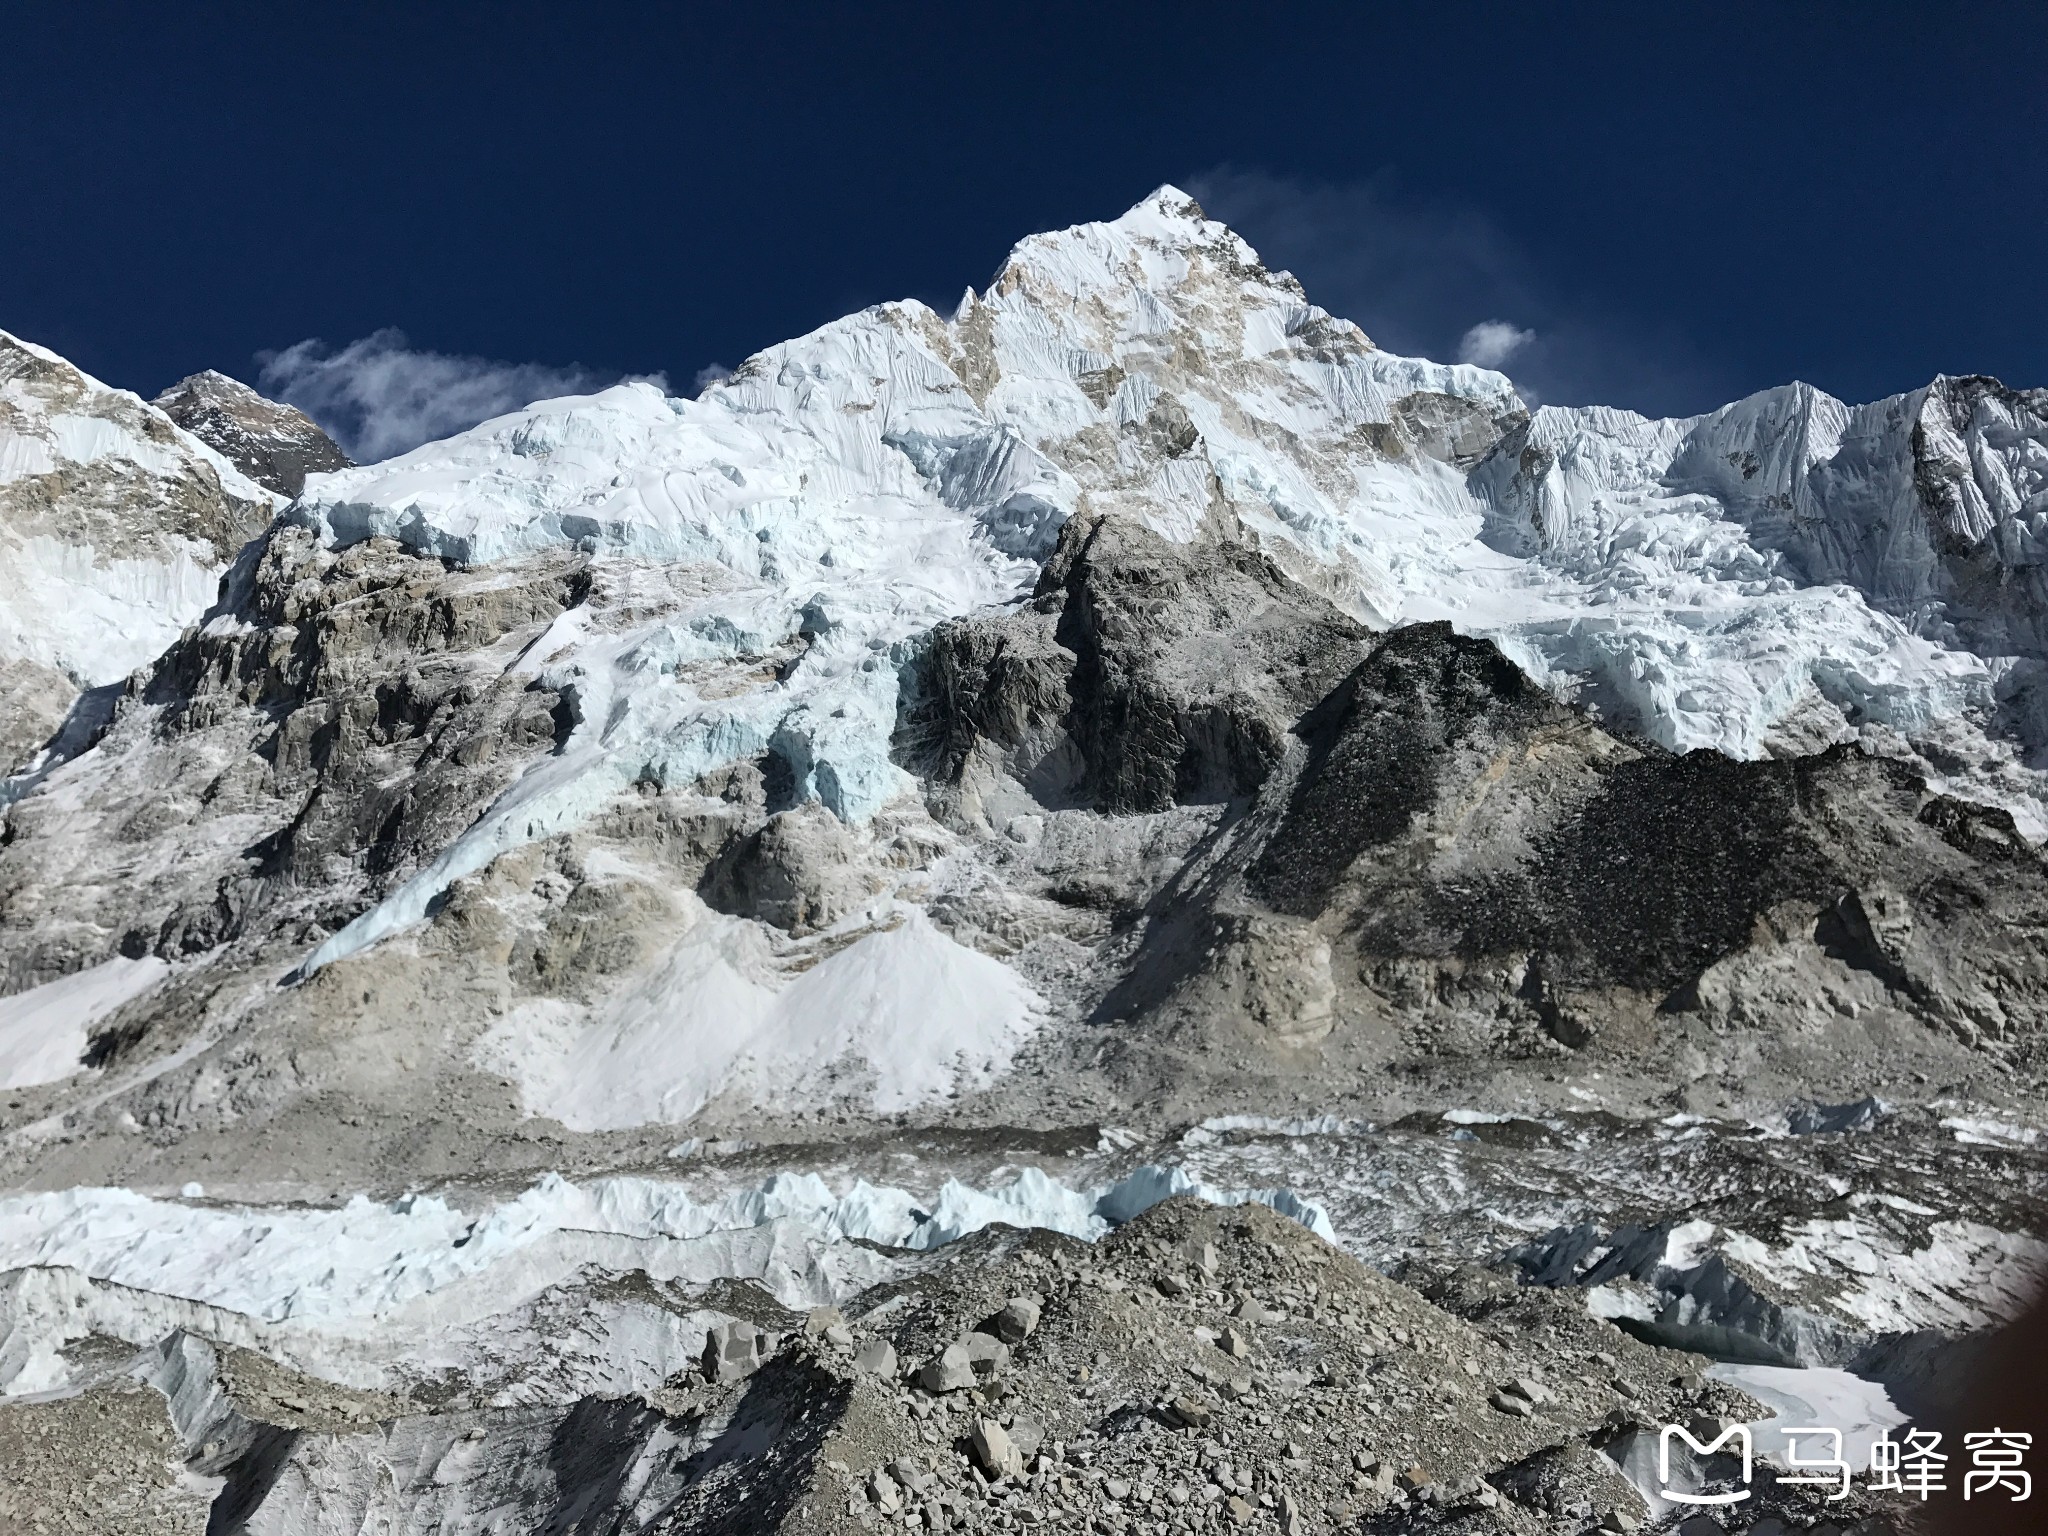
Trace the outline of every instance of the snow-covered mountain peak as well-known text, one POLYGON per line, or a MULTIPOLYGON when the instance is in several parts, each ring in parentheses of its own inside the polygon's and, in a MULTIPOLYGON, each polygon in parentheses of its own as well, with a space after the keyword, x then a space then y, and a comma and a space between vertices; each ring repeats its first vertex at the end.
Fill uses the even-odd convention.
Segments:
POLYGON ((248 480, 227 459, 131 392, 110 388, 47 349, 0 331, 0 564, 8 573, 0 598, 0 774, 51 735, 80 687, 113 683, 158 656, 214 599, 219 576, 239 546, 261 530, 285 499, 248 480))
POLYGON ((463 565, 521 560, 571 545, 603 561, 696 565, 722 573, 683 607, 626 632, 564 631, 541 675, 575 680, 584 726, 408 889, 322 949, 327 959, 417 917, 447 884, 517 842, 584 817, 627 782, 685 780, 765 751, 785 764, 796 792, 860 823, 908 786, 889 756, 901 667, 935 623, 1025 594, 1067 519, 1130 518, 1170 540, 1246 543, 1374 627, 1439 618, 1496 641, 1530 673, 1669 747, 1753 757, 1851 738, 1900 754, 1931 742, 1958 787, 2008 804, 2038 832, 2040 787, 2017 753, 2048 734, 2048 715, 2026 703, 2041 652, 2033 634, 2048 597, 1983 575, 1991 528, 2019 550, 2038 497, 2039 412, 2028 395, 1957 380, 1855 410, 1798 383, 1692 418, 1660 421, 1608 407, 1527 410, 1501 373, 1390 355, 1261 264, 1250 246, 1168 186, 1116 219, 1029 237, 949 319, 914 301, 875 306, 759 353, 695 400, 666 399, 644 383, 536 405, 387 462, 316 479, 290 515, 336 546, 379 535, 463 565), (685 681, 692 664, 736 666, 784 645, 798 648, 768 687, 704 696, 685 681))
MULTIPOLYGON (((1963 377, 1861 407, 1794 383, 1679 421, 1601 407, 1528 409, 1502 374, 1384 353, 1170 187, 1116 219, 1031 237, 949 317, 913 301, 877 305, 770 348, 688 401, 643 384, 538 403, 382 464, 315 474, 281 513, 212 450, 271 474, 323 437, 216 373, 145 404, 0 337, 0 616, 44 642, 165 626, 156 662, 73 707, 55 744, 0 794, 0 1282, 0 1442, 35 1452, 12 1509, 97 1508, 184 1477, 190 1521, 307 1532, 584 1524, 849 1531, 885 1508, 988 1525, 991 1503, 942 1450, 973 1430, 965 1392, 926 1391, 963 1332, 1039 1317, 979 1399, 1140 1488, 1193 1438, 1130 1430, 1128 1405, 1161 1401, 1239 1445, 1291 1397, 1285 1500, 1373 1526, 1349 1467, 1360 1443, 1539 1513, 1590 1486, 1542 1447, 1600 1440, 1615 1394, 1673 1423, 1747 1401, 1674 1382, 1671 1348, 1893 1371, 1916 1392, 1950 1372, 1937 1332, 1992 1327, 2036 1288, 2048 927, 2047 796, 2027 753, 2047 748, 2042 397, 1963 377), (1165 1297, 1293 1363, 1226 1390, 1213 1343, 1130 1353, 1165 1297), (1528 1285, 1435 1286, 1506 1250, 1528 1285), (775 1403, 755 1449, 730 1456, 732 1415, 775 1403), (151 596, 180 557, 196 572, 176 607, 151 596), (1438 1393, 1444 1357, 1476 1372, 1459 1402, 1438 1393), (1452 1416, 1417 1443, 1417 1397, 1452 1416), (924 1251, 998 1222, 969 1252, 924 1251)), ((0 710, 65 706, 91 671, 0 659, 0 710)), ((1901 1417, 1870 1383, 1855 1421, 1901 1417)))
MULTIPOLYGON (((269 509, 281 499, 248 481, 224 456, 176 426, 164 412, 128 391, 111 388, 46 348, 0 330, 0 485, 11 485, 50 474, 77 475, 92 467, 107 475, 138 471, 167 481, 209 470, 219 482, 218 495, 224 502, 269 509)), ((237 529, 212 520, 214 508, 174 498, 164 509, 170 518, 185 517, 184 524, 165 524, 169 531, 238 547, 237 529)), ((108 510, 102 502, 85 501, 87 515, 108 510)), ((126 530, 110 529, 147 535, 155 525, 126 530)))
POLYGON ((1040 300, 1057 293, 1077 304, 1100 302, 1136 319, 1159 318, 1142 302, 1184 286, 1205 267, 1241 282, 1257 285, 1282 300, 1303 301, 1299 285, 1288 274, 1269 274, 1254 250, 1228 226, 1207 218, 1196 201, 1176 188, 1165 184, 1115 220, 1083 224, 1028 237, 1017 244, 988 286, 990 300, 1028 293, 1040 300))

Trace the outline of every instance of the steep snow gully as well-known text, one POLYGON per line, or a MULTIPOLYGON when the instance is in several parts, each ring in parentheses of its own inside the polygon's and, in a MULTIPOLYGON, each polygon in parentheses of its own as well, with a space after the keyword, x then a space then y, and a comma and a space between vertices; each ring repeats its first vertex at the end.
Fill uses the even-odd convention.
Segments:
MULTIPOLYGON (((537 404, 379 464, 351 466, 309 421, 214 373, 142 402, 0 332, 0 1015, 0 1442, 34 1496, 0 1515, 58 1531, 99 1497, 82 1403, 143 1447, 104 1529, 227 1532, 1002 1529, 1623 1530, 1685 1516, 1651 1484, 1652 1413, 1757 1422, 1835 1404, 1863 1440, 1939 1407, 2041 1274, 2048 1168, 2034 1113, 2048 959, 2048 393, 1968 376, 1857 407, 1794 383, 1685 420, 1526 404, 1501 372, 1388 355, 1170 186, 1113 221, 1030 237, 948 316, 913 301, 879 305, 762 352, 691 400, 639 383, 537 404), (1539 930, 1603 902, 1599 936, 1539 930)), ((1754 1528, 1813 1514, 1787 1484, 1754 1528)))

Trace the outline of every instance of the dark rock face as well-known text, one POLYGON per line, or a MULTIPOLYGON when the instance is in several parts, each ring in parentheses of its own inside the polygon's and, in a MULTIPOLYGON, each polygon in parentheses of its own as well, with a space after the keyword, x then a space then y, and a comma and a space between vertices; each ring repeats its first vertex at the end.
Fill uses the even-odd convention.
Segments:
POLYGON ((1382 1018, 1405 1032, 1440 1013, 1477 1049, 1511 1051, 1518 1030, 1574 1047, 1620 1027, 1647 1050, 1655 1018, 1698 1014, 1713 1024, 1831 1029, 1874 1009, 1992 1048, 2029 1050, 2047 1022, 2048 874, 2003 814, 1936 795, 1906 766, 1843 747, 1805 757, 1743 763, 1707 751, 1681 755, 1614 734, 1537 686, 1493 646, 1434 623, 1399 629, 1330 686, 1363 637, 1295 593, 1258 605, 1269 574, 1244 551, 1106 549, 1084 535, 1053 565, 1039 609, 948 626, 924 659, 916 718, 936 773, 962 774, 985 746, 1023 757, 1016 770, 1065 760, 1077 800, 1128 812, 1227 800, 1212 853, 1140 900, 1143 941, 1099 1016, 1247 1020, 1271 1041, 1319 1041, 1349 1019, 1382 1018), (1146 623, 1146 601, 1162 590, 1194 624, 1146 623))
POLYGON ((1027 610, 954 620, 937 629, 915 677, 897 739, 907 758, 934 780, 957 782, 981 750, 1046 804, 1081 804, 1112 814, 1161 810, 1175 804, 1215 804, 1252 796, 1284 754, 1288 727, 1366 652, 1367 629, 1292 580, 1264 556, 1240 544, 1176 545, 1127 520, 1069 521, 1027 610))
POLYGON ((1341 879, 1363 856, 1409 834, 1415 819, 1433 809, 1453 782, 1509 747, 1544 734, 1569 735, 1583 728, 1582 720, 1532 682, 1490 643, 1458 636, 1447 623, 1435 623, 1398 629, 1299 724, 1309 755, 1291 791, 1284 820, 1251 869, 1252 886, 1275 910, 1295 916, 1316 916, 1328 906, 1341 879))
POLYGON ((952 619, 936 627, 913 675, 896 733, 897 752, 910 766, 941 785, 958 785, 977 760, 991 760, 1045 804, 1069 804, 1084 769, 1067 736, 1075 656, 1056 641, 1054 616, 1035 605, 1019 611, 952 619))
POLYGON ((1759 762, 1673 752, 1612 732, 1535 684, 1492 645, 1437 623, 1401 627, 1379 640, 1241 544, 1170 544, 1126 520, 1089 526, 1070 522, 1029 607, 941 625, 911 676, 898 745, 936 792, 1003 777, 1042 808, 1088 807, 1117 817, 1204 804, 1224 807, 1212 848, 1118 919, 1144 925, 1140 947, 1098 1016, 1249 1019, 1269 1040, 1312 1042, 1363 1016, 1406 1030, 1442 1011, 1476 1050, 1509 1049, 1517 1030, 1575 1047, 1623 1024, 1642 1042, 1655 1018, 1697 1013, 1720 1025, 1800 1021, 1821 1033, 1871 1010, 1900 1014, 1969 1042, 2016 1045, 2048 1023, 2048 875, 2005 814, 1938 796, 1907 766, 1847 748, 1759 762))
POLYGON ((813 801, 770 817, 760 829, 736 838, 707 872, 699 891, 715 909, 757 919, 788 932, 805 933, 824 929, 859 907, 874 891, 858 866, 857 842, 839 819, 813 801))
POLYGON ((1176 546, 1128 521, 1114 521, 1064 537, 1040 584, 1040 594, 1062 599, 1057 638, 1076 655, 1069 729, 1087 766, 1084 787, 1093 803, 1108 812, 1157 810, 1174 803, 1212 803, 1251 795, 1282 756, 1287 727, 1364 652, 1366 629, 1295 583, 1264 557, 1240 544, 1176 546))
POLYGON ((210 370, 190 376, 167 389, 153 401, 178 425, 225 456, 248 477, 269 489, 296 498, 309 474, 347 468, 351 463, 337 445, 309 418, 294 407, 267 399, 239 381, 210 370))
POLYGON ((328 552, 301 529, 281 527, 248 548, 228 579, 222 623, 192 630, 132 685, 92 757, 99 765, 80 793, 116 817, 112 846, 72 847, 63 812, 33 795, 9 808, 0 847, 0 925, 32 926, 24 915, 50 896, 50 872, 83 859, 101 872, 90 888, 64 887, 76 905, 37 913, 37 942, 8 956, 17 983, 73 968, 80 954, 103 951, 111 929, 126 954, 187 955, 246 935, 282 931, 312 935, 338 926, 455 837, 527 762, 557 745, 569 706, 561 696, 478 662, 496 640, 541 627, 590 590, 581 557, 541 561, 513 582, 451 570, 380 540, 328 552))

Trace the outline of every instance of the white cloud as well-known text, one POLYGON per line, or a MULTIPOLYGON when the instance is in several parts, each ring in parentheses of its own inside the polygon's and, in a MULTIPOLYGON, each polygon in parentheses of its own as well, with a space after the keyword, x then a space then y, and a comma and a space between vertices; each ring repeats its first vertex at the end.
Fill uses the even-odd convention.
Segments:
MULTIPOLYGON (((357 462, 374 463, 542 399, 592 392, 620 381, 621 375, 575 365, 517 364, 411 348, 402 331, 387 327, 334 351, 315 338, 258 357, 261 389, 305 411, 357 462)), ((667 389, 665 375, 638 376, 667 389)))
POLYGON ((1490 369, 1500 369, 1517 353, 1536 338, 1533 330, 1519 328, 1508 322, 1497 320, 1488 320, 1470 327, 1464 334, 1459 345, 1458 361, 1490 369))
POLYGON ((733 370, 722 363, 713 362, 697 370, 693 379, 694 386, 700 395, 708 387, 725 381, 733 376, 733 370))

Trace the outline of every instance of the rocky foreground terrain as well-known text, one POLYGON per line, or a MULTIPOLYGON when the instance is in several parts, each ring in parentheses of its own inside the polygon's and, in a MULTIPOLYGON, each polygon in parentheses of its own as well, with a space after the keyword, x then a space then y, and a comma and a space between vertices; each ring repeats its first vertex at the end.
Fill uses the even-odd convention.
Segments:
POLYGON ((1969 1428, 1962 1395, 2048 1262, 2041 1098, 2048 978, 2038 524, 2048 505, 2048 399, 1974 378, 1855 408, 1795 385, 1684 422, 1524 405, 1501 374, 1387 356, 1169 188, 1118 220, 1032 238, 952 316, 886 304, 764 353, 690 402, 639 384, 534 407, 380 465, 350 467, 304 418, 214 374, 143 403, 11 338, 0 393, 0 548, 37 552, 0 604, 9 757, 0 806, 0 1523, 53 1532, 1496 1531, 1915 1529, 1920 1501, 1785 1482, 1782 1425, 1833 1424, 1859 1459, 1879 1433, 1969 1428), (1750 1498, 1706 1516, 1662 1494, 1741 1487, 1726 1457, 1657 1475, 1660 1425, 1754 1427, 1750 1498), (48 644, 35 618, 142 582, 154 597, 89 647, 48 644))
MULTIPOLYGON (((417 1529, 503 1527, 546 1497, 560 1525, 595 1520, 597 1529, 873 1531, 879 1529, 1233 1530, 1238 1528, 1510 1531, 1640 1529, 1643 1505, 1621 1470, 1660 1423, 1738 1422, 1763 1415, 1754 1398, 1703 1371, 1700 1356, 1643 1343, 1595 1319, 1574 1299, 1467 1266, 1418 1266, 1401 1285, 1256 1203, 1230 1211, 1184 1197, 1153 1208, 1093 1246, 1054 1233, 991 1228, 908 1265, 849 1305, 792 1310, 742 1286, 704 1292, 638 1278, 573 1303, 667 1326, 716 1316, 699 1357, 635 1393, 494 1411, 449 1379, 400 1391, 348 1390, 182 1331, 101 1385, 10 1414, 10 1447, 44 1490, 63 1488, 70 1506, 23 1497, 12 1510, 25 1529, 202 1529, 206 1509, 256 1531, 301 1529, 307 1507, 417 1529), (109 1449, 131 1481, 110 1498, 109 1449)), ((1766 1472, 1744 1528, 1782 1529, 1814 1508, 1766 1472)), ((1838 1527, 1874 1513, 1869 1497, 1830 1508, 1838 1527)))

